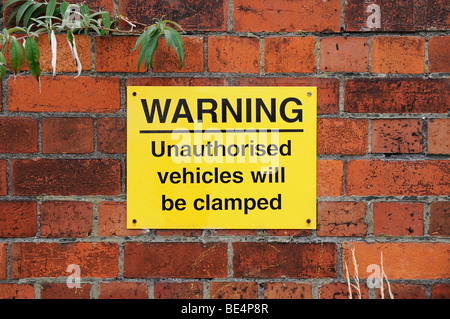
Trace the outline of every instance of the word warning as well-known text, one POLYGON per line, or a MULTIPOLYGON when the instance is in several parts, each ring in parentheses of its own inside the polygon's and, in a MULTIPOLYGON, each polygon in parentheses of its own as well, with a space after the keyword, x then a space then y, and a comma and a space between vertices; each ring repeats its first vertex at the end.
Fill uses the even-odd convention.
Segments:
POLYGON ((315 87, 127 87, 127 228, 135 229, 316 229, 316 113, 317 95, 315 87))

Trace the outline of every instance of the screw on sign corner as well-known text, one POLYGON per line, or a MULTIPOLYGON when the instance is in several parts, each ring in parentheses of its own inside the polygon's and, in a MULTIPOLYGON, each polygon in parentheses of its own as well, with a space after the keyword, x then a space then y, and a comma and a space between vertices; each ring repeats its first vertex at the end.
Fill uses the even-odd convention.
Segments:
POLYGON ((138 94, 135 92, 133 92, 132 95, 135 96, 138 94))
POLYGON ((311 219, 307 219, 306 221, 309 225, 311 223, 311 219))

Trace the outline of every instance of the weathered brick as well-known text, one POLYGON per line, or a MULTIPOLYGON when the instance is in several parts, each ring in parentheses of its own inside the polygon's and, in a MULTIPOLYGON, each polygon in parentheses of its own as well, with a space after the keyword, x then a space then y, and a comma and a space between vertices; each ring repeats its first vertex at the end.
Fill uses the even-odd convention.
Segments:
POLYGON ((431 290, 431 298, 434 299, 450 299, 450 284, 436 284, 435 286, 434 284, 431 290))
POLYGON ((66 272, 68 265, 75 264, 80 267, 80 274, 81 278, 88 277, 109 278, 118 276, 119 270, 119 249, 117 243, 89 243, 87 242, 62 244, 58 243, 11 243, 11 279, 27 278, 50 277, 55 278, 70 275, 66 272), (43 256, 46 260, 43 264, 43 256))
POLYGON ((20 201, 6 202, 8 201, 0 201, 0 237, 31 237, 36 235, 37 229, 37 206, 36 202, 20 201))
POLYGON ((42 284, 41 295, 41 299, 90 299, 90 295, 92 287, 91 284, 80 284, 80 288, 69 288, 66 283, 53 283, 49 284, 42 284))
POLYGON ((393 195, 395 196, 446 195, 450 193, 450 161, 442 160, 420 161, 394 161, 372 160, 352 160, 347 163, 346 172, 347 172, 346 181, 347 195, 393 195))
POLYGON ((326 72, 369 72, 369 57, 370 51, 368 43, 369 38, 339 37, 331 37, 327 38, 322 38, 320 42, 320 70, 326 72))
POLYGON ((203 284, 200 282, 156 282, 154 288, 154 295, 155 299, 203 299, 203 284))
POLYGON ((346 154, 350 155, 365 154, 368 148, 368 121, 361 119, 342 119, 320 118, 317 121, 317 154, 346 154))
POLYGON ((203 37, 182 37, 184 45, 184 66, 182 67, 179 59, 172 45, 169 52, 167 49, 167 45, 165 39, 160 39, 159 42, 158 48, 155 53, 153 63, 153 72, 185 72, 196 73, 204 71, 204 53, 203 37))
MULTIPOLYGON (((168 0, 158 1, 152 1, 124 0, 119 2, 118 10, 120 14, 125 16, 132 20, 147 24, 154 23, 153 18, 159 18, 163 17, 170 20, 175 21, 182 26, 184 30, 223 31, 227 29, 227 0, 190 0, 182 1, 178 0, 172 1, 168 0)), ((127 24, 123 23, 121 27, 130 28, 127 24)))
POLYGON ((374 37, 372 40, 372 66, 371 71, 374 73, 401 73, 420 74, 425 72, 425 39, 421 37, 406 36, 398 37, 385 36, 381 37, 374 37))
POLYGON ((443 202, 434 202, 430 204, 430 218, 429 233, 431 236, 435 236, 450 237, 450 201, 443 202))
POLYGON ((0 119, 0 153, 33 153, 38 151, 38 125, 37 120, 34 119, 18 117, 19 118, 5 117, 0 119))
MULTIPOLYGON (((420 285, 409 284, 395 283, 389 283, 394 299, 426 299, 426 290, 424 286, 420 285)), ((384 299, 390 299, 387 284, 384 280, 383 290, 384 294, 384 299)), ((379 287, 376 291, 376 299, 380 299, 382 298, 381 294, 381 290, 379 287)))
MULTIPOLYGON (((349 299, 349 291, 347 283, 341 283, 336 282, 332 283, 324 284, 319 288, 318 296, 319 294, 319 299, 349 299)), ((369 299, 369 290, 367 286, 361 284, 360 287, 361 299, 369 299)), ((358 299, 359 297, 355 288, 351 288, 352 299, 358 299)))
POLYGON ((200 229, 157 229, 155 232, 157 236, 172 236, 170 237, 179 236, 190 237, 201 236, 202 234, 202 230, 200 229))
POLYGON ((343 162, 339 160, 317 160, 317 196, 339 196, 343 194, 343 162))
POLYGON ((224 36, 210 36, 208 39, 208 71, 213 72, 240 73, 259 73, 260 69, 260 56, 259 39, 248 37, 224 36))
POLYGON ((92 203, 85 202, 65 201, 61 202, 57 201, 49 201, 41 203, 40 216, 40 221, 41 229, 40 233, 42 237, 86 237, 90 235, 92 231, 92 218, 93 208, 92 203))
POLYGON ((148 288, 147 283, 143 282, 110 282, 106 283, 100 283, 99 288, 99 299, 148 299, 148 288))
POLYGON ((345 82, 345 111, 357 113, 447 113, 450 108, 450 95, 449 91, 450 80, 446 79, 424 79, 418 78, 402 79, 387 78, 383 79, 350 79, 345 82))
POLYGON ((186 78, 182 77, 178 78, 171 77, 169 78, 131 78, 127 79, 126 84, 128 86, 225 86, 229 85, 228 79, 222 78, 186 78))
POLYGON ((138 68, 138 59, 140 51, 140 47, 133 51, 132 50, 136 45, 137 36, 109 36, 105 37, 96 37, 95 66, 96 72, 146 72, 147 68, 142 64, 139 70, 138 68))
POLYGON ((100 152, 105 153, 126 153, 127 149, 127 135, 126 118, 99 118, 97 121, 97 147, 100 152))
POLYGON ((245 0, 235 0, 233 10, 234 30, 243 32, 247 31, 254 32, 260 32, 264 31, 271 32, 290 32, 294 31, 317 32, 331 31, 337 33, 340 29, 340 0, 335 0, 323 1, 319 0, 293 1, 287 0, 269 1, 259 0, 255 1, 245 0))
POLYGON ((33 112, 91 112, 112 113, 120 110, 120 82, 119 78, 113 77, 97 77, 81 76, 75 79, 73 76, 60 76, 54 78, 50 76, 40 76, 41 89, 40 93, 37 81, 32 76, 17 76, 15 80, 11 77, 9 81, 8 100, 8 111, 33 112))
POLYGON ((423 236, 423 203, 408 203, 386 202, 375 202, 373 205, 373 235, 378 236, 388 235, 395 236, 423 236))
POLYGON ((450 72, 450 36, 437 36, 429 39, 428 42, 428 48, 429 70, 431 72, 450 72))
POLYGON ((94 122, 92 118, 44 118, 42 121, 42 153, 90 153, 94 151, 94 122))
POLYGON ((235 85, 238 86, 313 86, 317 87, 317 114, 334 114, 338 112, 339 98, 339 79, 317 78, 277 78, 264 77, 262 78, 239 78, 235 80, 235 85))
POLYGON ((7 183, 7 164, 6 160, 0 160, 0 196, 5 195, 7 195, 8 190, 7 183))
POLYGON ((449 28, 450 22, 446 6, 449 4, 444 0, 414 0, 410 1, 384 0, 375 0, 371 1, 361 0, 346 0, 344 9, 345 11, 345 23, 346 31, 412 31, 440 29, 444 30, 449 28), (368 6, 374 4, 380 6, 381 22, 380 28, 369 28, 367 21, 373 10, 368 10, 368 6))
MULTIPOLYGON (((56 68, 56 72, 77 72, 77 65, 73 57, 65 34, 56 34, 57 51, 56 68)), ((90 36, 84 35, 75 35, 74 39, 78 55, 83 71, 91 70, 91 40, 90 36)), ((40 60, 41 70, 47 72, 53 72, 53 69, 51 65, 52 56, 51 45, 47 36, 41 36, 38 41, 40 53, 40 60)))
POLYGON ((7 276, 7 244, 5 243, 0 243, 0 280, 5 280, 7 276))
POLYGON ((121 193, 121 165, 119 161, 111 159, 70 160, 48 159, 31 159, 29 160, 12 160, 11 166, 12 184, 12 191, 14 195, 30 195, 30 196, 43 194, 54 195, 116 195, 121 193))
POLYGON ((234 249, 233 262, 234 278, 257 278, 261 277, 272 278, 277 278, 283 276, 290 278, 315 278, 336 277, 336 246, 330 243, 314 244, 272 243, 252 243, 236 242, 232 244, 234 249))
POLYGON ((317 206, 317 216, 318 220, 317 227, 317 236, 343 236, 347 237, 352 236, 365 236, 367 233, 367 225, 365 221, 365 217, 367 209, 365 202, 319 202, 317 206))
POLYGON ((35 294, 33 285, 27 284, 5 283, 4 283, 0 283, 0 299, 35 299, 35 294))
POLYGON ((430 119, 428 122, 428 130, 427 128, 428 136, 428 153, 433 154, 450 154, 450 119, 430 119))
POLYGON ((264 39, 264 71, 268 73, 314 73, 316 69, 316 58, 314 53, 316 40, 315 37, 270 37, 264 39))
POLYGON ((213 299, 258 299, 258 284, 255 282, 211 282, 210 287, 210 298, 213 299))
POLYGON ((227 243, 125 243, 124 258, 124 277, 129 278, 223 278, 227 276, 227 243))
POLYGON ((356 260, 359 266, 359 278, 362 279, 366 278, 374 272, 372 271, 366 271, 367 267, 372 264, 381 265, 381 252, 383 255, 383 268, 388 280, 395 279, 431 279, 448 278, 449 274, 448 263, 450 256, 449 244, 443 243, 375 243, 371 244, 363 242, 343 243, 342 263, 347 262, 349 269, 349 276, 354 277, 351 248, 355 249, 356 260))
POLYGON ((371 148, 372 146, 371 153, 421 153, 422 151, 423 140, 422 131, 422 121, 417 119, 390 119, 388 120, 376 120, 372 121, 371 130, 372 135, 371 148))
POLYGON ((296 283, 290 282, 270 282, 264 284, 264 299, 312 299, 312 289, 311 284, 296 283))
POLYGON ((98 236, 133 236, 143 234, 146 232, 142 230, 127 229, 127 217, 126 202, 101 202, 98 207, 98 236))

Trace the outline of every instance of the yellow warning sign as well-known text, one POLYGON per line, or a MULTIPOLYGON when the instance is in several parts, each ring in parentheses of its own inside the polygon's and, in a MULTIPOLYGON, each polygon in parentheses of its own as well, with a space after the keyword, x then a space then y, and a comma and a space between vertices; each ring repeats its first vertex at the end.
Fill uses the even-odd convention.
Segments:
POLYGON ((316 229, 316 113, 317 95, 315 87, 127 87, 127 228, 135 229, 316 229))

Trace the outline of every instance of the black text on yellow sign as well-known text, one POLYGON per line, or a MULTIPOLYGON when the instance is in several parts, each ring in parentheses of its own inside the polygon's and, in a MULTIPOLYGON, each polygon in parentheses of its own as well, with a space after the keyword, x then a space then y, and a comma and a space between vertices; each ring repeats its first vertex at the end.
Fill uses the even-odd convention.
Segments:
POLYGON ((135 229, 314 229, 316 225, 316 105, 317 95, 315 87, 127 87, 127 228, 135 229))

